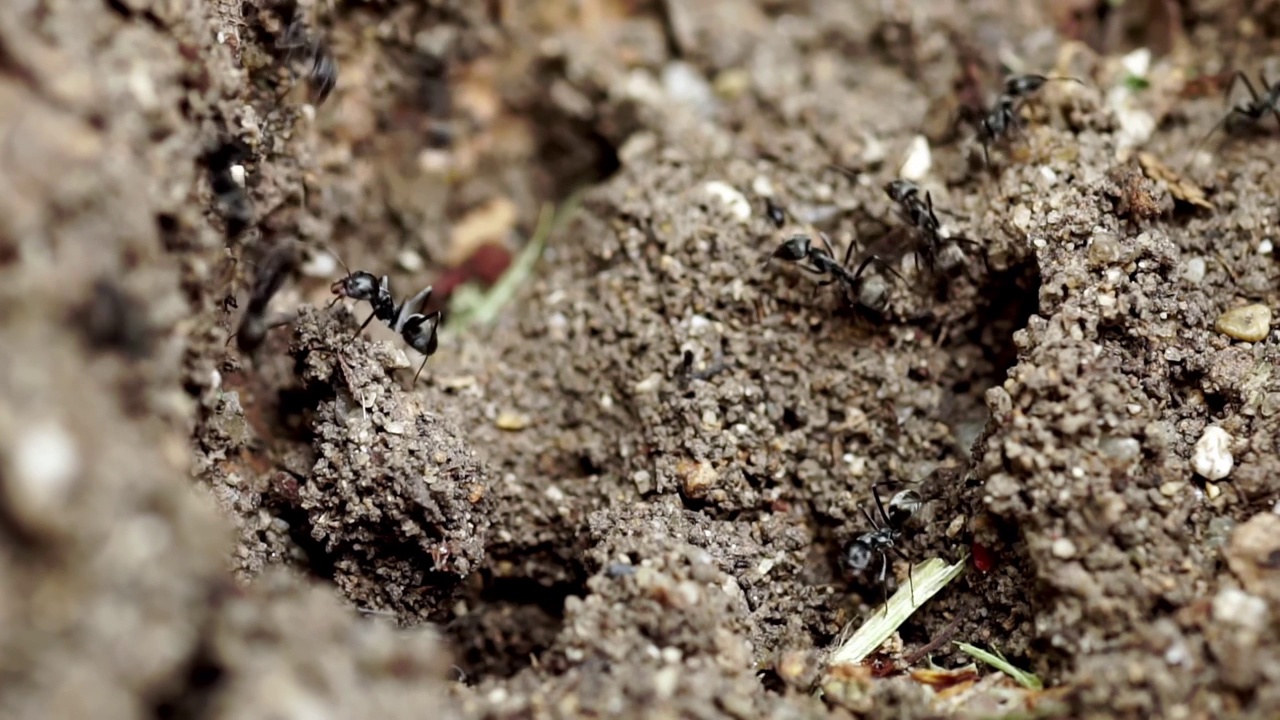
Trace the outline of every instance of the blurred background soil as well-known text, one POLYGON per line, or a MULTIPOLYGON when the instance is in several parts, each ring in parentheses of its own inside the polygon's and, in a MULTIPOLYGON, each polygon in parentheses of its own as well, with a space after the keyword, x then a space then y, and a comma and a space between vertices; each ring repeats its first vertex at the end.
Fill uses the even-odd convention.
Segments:
POLYGON ((1275 77, 1280 4, 1266 0, 881 1, 843 0, 424 0, 415 3, 128 0, 74 4, 21 0, 0 9, 0 718, 712 717, 1276 717, 1280 712, 1280 376, 1272 313, 1280 302, 1275 117, 1200 141, 1221 117, 1233 70, 1275 77), (968 571, 909 620, 872 663, 822 678, 825 651, 880 603, 882 586, 841 570, 841 547, 865 531, 873 483, 919 490, 927 502, 905 533, 904 554, 964 561, 968 571), (987 253, 949 254, 938 279, 902 264, 906 284, 872 266, 853 303, 769 254, 791 233, 826 231, 836 247, 872 248, 898 221, 882 186, 905 173, 928 189, 951 236, 975 239, 987 253), (367 303, 327 304, 347 269, 388 275, 397 301, 430 284, 446 315, 439 349, 414 383, 421 357, 379 322, 357 336, 367 303), (1027 104, 1021 129, 992 147, 990 169, 972 132, 950 122, 965 108, 989 107, 1008 71, 1059 75, 1027 104), (246 353, 232 337, 280 243, 296 243, 299 262, 263 315, 291 318, 246 353), (939 681, 907 670, 968 664, 952 640, 995 648, 1051 688, 1027 692, 986 666, 939 681), (768 217, 766 197, 788 214, 782 231, 768 217), (532 272, 519 260, 546 244, 532 272))

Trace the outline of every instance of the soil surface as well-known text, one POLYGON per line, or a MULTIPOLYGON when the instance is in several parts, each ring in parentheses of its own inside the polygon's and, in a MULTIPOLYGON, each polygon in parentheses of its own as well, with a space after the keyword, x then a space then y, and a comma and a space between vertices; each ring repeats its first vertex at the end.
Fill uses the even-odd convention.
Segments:
POLYGON ((1280 714, 1280 402, 1277 128, 1262 103, 1202 141, 1232 103, 1251 101, 1232 71, 1275 76, 1280 5, 1266 2, 877 2, 858 0, 292 2, 123 0, 78 5, 31 0, 0 7, 0 718, 184 718, 529 717, 1275 717, 1280 714), (966 564, 966 571, 909 619, 866 665, 828 668, 827 653, 931 556, 966 564), (890 579, 845 570, 844 549, 883 519, 875 504, 906 488, 925 500, 888 551, 890 579), (868 266, 856 282, 829 284, 772 253, 798 233, 868 266), (444 320, 429 362, 395 331, 397 304, 429 284, 444 320), (885 184, 902 176, 919 183, 941 227, 932 244, 894 205, 885 184), (1008 115, 969 125, 954 120, 991 110, 1008 73, 1052 78, 1008 115), (374 305, 332 291, 354 269, 387 276, 392 303, 358 333, 374 305), (994 650, 1044 683, 1033 691, 959 651, 956 641, 994 650), (980 133, 1006 126, 985 150, 980 133))

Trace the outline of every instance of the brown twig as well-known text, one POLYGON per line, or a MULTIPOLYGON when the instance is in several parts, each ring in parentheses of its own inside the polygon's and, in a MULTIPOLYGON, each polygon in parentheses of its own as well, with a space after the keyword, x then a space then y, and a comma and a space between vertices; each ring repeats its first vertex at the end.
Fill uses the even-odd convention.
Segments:
POLYGON ((965 614, 963 610, 958 612, 951 622, 946 626, 927 644, 904 658, 904 664, 909 667, 914 665, 946 643, 955 635, 965 614))

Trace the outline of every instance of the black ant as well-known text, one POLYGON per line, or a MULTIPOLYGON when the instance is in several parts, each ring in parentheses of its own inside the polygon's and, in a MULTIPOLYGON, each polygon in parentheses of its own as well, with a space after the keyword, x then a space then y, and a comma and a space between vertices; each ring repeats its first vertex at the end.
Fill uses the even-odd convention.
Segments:
POLYGON ((266 311, 271 299, 279 290, 285 281, 296 272, 298 265, 298 255, 294 243, 286 241, 278 244, 270 250, 257 269, 244 314, 233 337, 237 342, 238 349, 243 353, 251 355, 261 346, 270 330, 291 323, 296 317, 296 313, 289 313, 270 319, 266 318, 266 311))
POLYGON ((931 274, 935 273, 940 253, 947 243, 978 248, 985 266, 990 266, 985 248, 979 243, 964 237, 947 237, 943 235, 940 222, 935 211, 931 194, 909 180, 897 179, 886 184, 884 188, 887 195, 897 204, 900 215, 917 233, 918 241, 914 244, 913 251, 917 259, 917 265, 931 274))
POLYGON ((1251 99, 1234 105, 1224 117, 1215 124, 1196 146, 1191 155, 1192 161, 1201 148, 1217 130, 1235 120, 1255 124, 1259 122, 1267 112, 1271 112, 1280 124, 1280 82, 1272 84, 1268 80, 1264 71, 1259 71, 1258 78, 1263 89, 1261 94, 1243 71, 1236 71, 1226 88, 1224 96, 1228 99, 1237 82, 1243 82, 1250 95, 1251 99))
POLYGON ((1057 81, 1069 81, 1084 85, 1083 81, 1077 78, 1064 76, 1049 76, 1034 74, 1025 74, 1007 77, 1004 83, 1003 90, 993 105, 981 118, 976 121, 978 138, 984 149, 984 165, 990 165, 989 149, 1007 133, 1020 128, 1019 111, 1027 99, 1042 88, 1046 83, 1057 81))
POLYGON ((359 336, 373 319, 377 318, 386 324, 414 349, 425 356, 414 378, 415 384, 430 356, 434 354, 438 346, 438 329, 442 319, 442 312, 438 310, 425 314, 421 312, 430 299, 433 289, 429 286, 397 306, 391 293, 388 276, 377 277, 365 271, 352 272, 342 263, 348 274, 331 285, 331 290, 335 295, 329 306, 344 298, 370 302, 374 312, 364 321, 353 337, 359 336))
POLYGON ((923 500, 915 490, 908 489, 899 492, 891 498, 887 510, 880 498, 878 489, 886 483, 876 483, 872 488, 873 496, 880 518, 879 522, 864 506, 860 508, 872 529, 856 538, 846 546, 840 558, 842 566, 854 575, 862 575, 871 565, 874 558, 879 557, 881 565, 877 580, 882 586, 885 611, 887 615, 888 603, 887 578, 890 564, 888 554, 891 552, 908 563, 908 577, 911 596, 914 605, 914 589, 909 557, 897 547, 907 522, 923 504, 923 500))
POLYGON ((769 197, 764 197, 766 216, 778 230, 783 228, 786 222, 787 214, 784 208, 769 197))
POLYGON ((276 49, 287 50, 283 65, 290 66, 296 50, 302 49, 310 56, 311 66, 309 77, 314 101, 317 106, 323 103, 335 87, 338 74, 338 65, 335 57, 324 40, 318 38, 312 39, 303 18, 295 16, 288 24, 284 34, 276 43, 276 49))
POLYGON ((203 154, 202 161, 208 171, 212 190, 218 204, 225 222, 225 232, 228 239, 235 239, 253 223, 253 205, 245 189, 237 182, 232 173, 232 168, 243 163, 251 157, 250 148, 244 143, 236 139, 226 138, 217 142, 203 154))
POLYGON ((855 270, 850 270, 848 266, 854 249, 854 243, 850 243, 845 253, 843 261, 838 262, 826 233, 819 233, 820 246, 814 244, 808 235, 796 235, 787 240, 772 253, 769 260, 780 259, 795 263, 803 270, 821 276, 830 276, 830 279, 818 283, 814 293, 819 288, 839 282, 846 292, 846 297, 856 289, 858 281, 867 266, 874 263, 905 282, 901 276, 893 267, 876 255, 868 255, 855 270))

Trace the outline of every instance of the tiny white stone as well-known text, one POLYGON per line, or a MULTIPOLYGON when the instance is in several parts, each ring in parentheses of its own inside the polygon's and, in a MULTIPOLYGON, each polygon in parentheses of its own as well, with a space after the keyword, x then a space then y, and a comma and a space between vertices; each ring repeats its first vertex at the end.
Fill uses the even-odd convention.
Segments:
POLYGON ((1188 260, 1185 265, 1182 274, 1185 279, 1194 284, 1198 284, 1203 281, 1206 271, 1206 263, 1203 257, 1195 257, 1188 260))
POLYGON ((338 269, 338 263, 336 259, 332 254, 325 252, 320 252, 315 254, 301 267, 301 271, 305 276, 318 278, 328 278, 334 276, 338 269))
POLYGON ((1234 460, 1230 450, 1232 436, 1219 426, 1208 426, 1194 447, 1191 459, 1192 466, 1196 473, 1208 480, 1215 481, 1226 478, 1233 468, 1234 460))
POLYGON ((705 191, 725 204, 733 216, 741 222, 745 222, 751 217, 751 208, 750 203, 742 193, 722 181, 710 181, 703 186, 705 191))
POLYGON ((1264 239, 1259 244, 1256 251, 1260 254, 1267 255, 1272 253, 1274 248, 1273 242, 1269 239, 1264 239))
POLYGON ((242 188, 245 186, 246 176, 246 170, 244 166, 239 164, 234 164, 229 167, 228 171, 233 181, 242 188))
POLYGON ((216 369, 213 369, 210 374, 210 386, 212 390, 219 390, 222 385, 222 377, 220 372, 216 369))
POLYGON ((19 437, 14 449, 12 478, 10 490, 17 505, 25 510, 46 513, 54 511, 66 501, 81 464, 75 441, 59 423, 45 422, 26 428, 19 437))
POLYGON ((1059 538, 1053 541, 1051 548, 1051 552, 1056 558, 1063 559, 1068 559, 1072 557, 1076 554, 1076 548, 1074 544, 1070 539, 1064 538, 1059 538))
POLYGON ((913 181, 921 181, 927 176, 932 164, 931 153, 928 141, 923 135, 916 135, 912 140, 905 160, 899 173, 901 178, 913 181))
POLYGON ((397 256, 397 262, 402 269, 411 272, 415 272, 423 268, 424 262, 422 256, 414 250, 407 249, 400 252, 397 256))
POLYGON ((1126 55, 1122 58, 1122 63, 1125 69, 1130 75, 1141 78, 1146 76, 1149 69, 1152 57, 1151 51, 1146 48, 1141 48, 1126 55))
POLYGON ((651 374, 644 379, 636 383, 633 388, 634 394, 646 394, 654 392, 660 388, 662 380, 662 375, 656 372, 651 374))
POLYGON ((775 193, 772 183, 767 176, 761 175, 754 178, 752 185, 752 192, 757 195, 764 197, 772 197, 775 193))
POLYGON ((1215 621, 1260 632, 1268 623, 1268 610, 1266 601, 1262 598, 1255 596, 1233 587, 1226 587, 1219 591, 1213 600, 1212 608, 1215 621))

